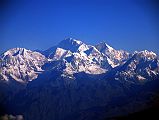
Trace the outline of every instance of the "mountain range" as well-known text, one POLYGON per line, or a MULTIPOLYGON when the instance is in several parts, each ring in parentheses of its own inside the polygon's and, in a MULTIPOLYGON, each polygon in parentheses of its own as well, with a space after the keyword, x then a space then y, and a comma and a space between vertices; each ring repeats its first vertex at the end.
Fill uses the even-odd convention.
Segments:
POLYGON ((33 51, 23 48, 16 48, 10 49, 0 55, 0 107, 4 109, 0 111, 0 115, 8 114, 15 115, 23 115, 25 120, 95 120, 110 119, 117 116, 126 115, 151 107, 152 107, 158 98, 159 72, 159 56, 153 52, 145 50, 143 51, 135 51, 133 54, 123 50, 117 50, 110 46, 104 42, 102 42, 96 45, 89 45, 82 42, 82 41, 71 38, 68 38, 63 40, 55 46, 43 51, 37 50, 33 51))

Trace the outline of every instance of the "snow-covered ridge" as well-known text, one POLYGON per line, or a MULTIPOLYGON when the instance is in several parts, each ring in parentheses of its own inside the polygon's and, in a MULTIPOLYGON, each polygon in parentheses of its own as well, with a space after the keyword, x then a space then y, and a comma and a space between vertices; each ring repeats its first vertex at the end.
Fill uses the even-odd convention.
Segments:
POLYGON ((148 80, 152 80, 156 78, 159 74, 159 61, 158 57, 154 52, 145 50, 144 51, 140 51, 140 52, 135 51, 133 55, 125 62, 125 64, 118 68, 120 69, 116 70, 118 71, 116 75, 117 75, 117 78, 123 79, 128 80, 126 79, 133 80, 130 82, 144 82, 148 80))
POLYGON ((0 75, 2 79, 8 81, 9 79, 13 79, 20 82, 25 82, 30 81, 36 78, 40 72, 42 72, 41 66, 45 63, 47 59, 46 60, 45 56, 37 52, 34 52, 30 50, 28 50, 24 48, 14 48, 7 51, 3 54, 1 55, 0 60, 1 58, 0 67, 0 75))
POLYGON ((110 62, 113 63, 112 66, 115 67, 121 64, 126 60, 129 58, 130 53, 126 52, 128 51, 119 50, 115 50, 115 49, 111 47, 107 44, 103 42, 100 43, 94 46, 99 50, 99 51, 108 57, 110 62))
POLYGON ((156 53, 155 53, 151 51, 143 50, 145 51, 138 51, 140 52, 135 51, 134 54, 135 55, 139 57, 145 58, 150 59, 148 60, 155 59, 157 57, 156 53))
MULTIPOLYGON (((138 52, 134 52, 134 54, 131 54, 126 51, 121 50, 117 50, 110 46, 104 42, 102 42, 94 46, 92 45, 88 45, 79 40, 73 39, 74 38, 69 38, 62 41, 57 45, 45 51, 39 52, 28 50, 24 48, 14 48, 7 51, 3 53, 0 57, 0 78, 3 80, 10 81, 8 80, 13 79, 19 82, 26 82, 31 81, 38 77, 39 74, 43 72, 42 66, 46 63, 52 65, 51 68, 49 66, 49 70, 62 70, 59 68, 62 68, 63 75, 71 75, 71 76, 75 73, 84 72, 90 74, 101 74, 105 73, 118 66, 122 66, 128 63, 128 67, 134 69, 137 65, 142 58, 146 61, 152 60, 152 61, 157 59, 158 62, 157 56, 155 53, 147 51, 148 50, 138 52), (134 62, 130 63, 127 62, 131 60, 134 62), (56 65, 51 63, 56 62, 56 65), (66 67, 60 67, 64 65, 66 67), (133 61, 137 61, 136 63, 133 61)), ((141 77, 138 78, 144 77, 140 75, 141 77)), ((155 74, 157 73, 155 70, 155 74)))

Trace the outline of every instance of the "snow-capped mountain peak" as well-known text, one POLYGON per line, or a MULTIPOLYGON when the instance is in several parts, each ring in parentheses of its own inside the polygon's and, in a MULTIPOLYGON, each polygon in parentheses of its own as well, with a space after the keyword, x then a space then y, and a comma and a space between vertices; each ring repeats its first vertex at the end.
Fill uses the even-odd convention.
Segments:
MULTIPOLYGON (((103 58, 103 54, 98 51, 97 48, 91 45, 88 45, 78 40, 76 40, 72 38, 67 38, 69 39, 66 39, 61 42, 56 46, 55 50, 50 52, 49 58, 53 59, 51 60, 53 61, 58 61, 58 63, 61 63, 63 60, 62 65, 64 61, 65 65, 66 63, 66 67, 63 71, 68 74, 73 74, 79 72, 83 72, 91 74, 100 74, 105 72, 108 70, 103 69, 104 68, 108 68, 106 67, 111 66, 106 59, 103 58), (104 67, 102 68, 102 64, 104 63, 104 67), (103 63, 100 62, 104 61, 103 62, 103 63), (97 70, 99 71, 96 71, 97 70)), ((55 67, 53 68, 57 69, 59 68, 55 67)))
POLYGON ((111 51, 114 50, 113 48, 106 43, 105 42, 101 42, 95 46, 98 50, 102 52, 102 51, 107 50, 111 51))
POLYGON ((66 41, 73 43, 71 44, 76 44, 81 45, 83 42, 82 41, 71 38, 68 38, 63 41, 66 41))
POLYGON ((108 57, 110 62, 113 63, 114 68, 115 67, 123 63, 123 61, 127 60, 129 57, 129 53, 125 51, 121 50, 115 50, 115 49, 104 42, 102 42, 94 46, 99 50, 99 51, 108 57))
POLYGON ((73 52, 76 52, 79 47, 79 46, 83 44, 84 43, 80 41, 72 38, 68 38, 66 39, 65 39, 58 44, 57 47, 63 48, 64 49, 69 50, 73 52))
POLYGON ((25 82, 30 81, 36 78, 38 75, 37 73, 42 71, 41 67, 47 60, 44 55, 43 55, 38 52, 34 52, 30 50, 28 50, 24 48, 14 48, 7 51, 3 54, 0 57, 0 76, 5 80, 13 79, 20 82, 25 82))

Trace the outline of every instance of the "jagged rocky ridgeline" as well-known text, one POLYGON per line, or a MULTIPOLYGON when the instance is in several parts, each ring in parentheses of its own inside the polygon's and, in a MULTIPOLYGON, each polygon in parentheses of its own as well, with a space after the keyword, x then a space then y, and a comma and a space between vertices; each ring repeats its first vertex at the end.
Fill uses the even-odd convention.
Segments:
POLYGON ((73 74, 83 72, 90 74, 101 74, 106 73, 112 71, 116 68, 118 69, 118 73, 116 73, 116 77, 120 76, 133 77, 135 76, 135 79, 143 80, 147 78, 144 76, 149 77, 157 75, 159 72, 159 61, 158 57, 155 53, 147 51, 147 50, 139 52, 135 52, 131 54, 126 51, 122 50, 116 50, 107 44, 103 42, 96 45, 95 46, 86 44, 81 41, 73 39, 74 38, 69 38, 62 41, 57 45, 48 49, 48 50, 37 52, 39 51, 34 51, 28 50, 24 48, 14 48, 7 51, 0 55, 0 79, 6 81, 12 80, 16 80, 17 82, 26 83, 33 80, 37 78, 40 73, 41 75, 44 71, 46 72, 52 70, 62 71, 62 76, 73 78, 73 74))

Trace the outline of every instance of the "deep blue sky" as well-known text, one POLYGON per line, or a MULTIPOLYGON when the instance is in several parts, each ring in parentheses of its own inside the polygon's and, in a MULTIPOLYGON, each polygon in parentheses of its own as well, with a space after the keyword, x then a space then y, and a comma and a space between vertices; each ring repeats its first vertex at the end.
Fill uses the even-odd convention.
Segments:
POLYGON ((117 49, 122 49, 127 50, 131 52, 137 50, 142 50, 147 49, 159 53, 159 15, 159 3, 155 0, 102 0, 79 0, 51 0, 49 1, 45 0, 41 1, 37 0, 32 1, 28 0, 18 0, 20 1, 12 0, 1 0, 0 29, 0 53, 10 48, 17 47, 24 47, 32 50, 37 49, 45 50, 50 47, 55 45, 62 40, 69 37, 79 39, 86 43, 91 44, 95 44, 101 41, 105 41, 111 46, 117 49))

